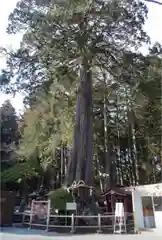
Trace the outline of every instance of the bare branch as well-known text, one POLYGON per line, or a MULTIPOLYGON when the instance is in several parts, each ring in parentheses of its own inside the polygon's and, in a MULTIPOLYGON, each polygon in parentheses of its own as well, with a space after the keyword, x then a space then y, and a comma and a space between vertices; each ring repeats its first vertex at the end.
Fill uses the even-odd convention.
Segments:
POLYGON ((144 1, 149 2, 157 4, 162 5, 162 2, 161 2, 154 0, 146 0, 144 1))

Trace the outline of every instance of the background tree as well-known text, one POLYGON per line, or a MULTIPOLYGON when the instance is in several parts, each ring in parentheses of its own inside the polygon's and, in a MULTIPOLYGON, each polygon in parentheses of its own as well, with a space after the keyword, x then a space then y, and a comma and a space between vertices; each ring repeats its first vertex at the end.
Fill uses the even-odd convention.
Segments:
MULTIPOLYGON (((101 2, 92 1, 80 2, 71 1, 68 5, 55 4, 55 8, 50 8, 45 14, 41 8, 35 8, 28 4, 20 1, 18 7, 10 17, 11 21, 8 30, 14 32, 18 25, 26 27, 26 22, 28 25, 28 30, 24 37, 24 43, 18 52, 16 58, 12 55, 8 64, 13 66, 18 63, 18 59, 27 58, 20 66, 18 81, 23 75, 23 82, 25 76, 28 76, 27 71, 29 69, 34 75, 40 73, 39 66, 47 68, 47 65, 58 66, 61 64, 67 65, 68 71, 75 68, 80 79, 77 101, 76 115, 73 146, 71 160, 69 166, 69 172, 67 182, 68 185, 74 180, 84 179, 88 184, 92 184, 92 117, 92 85, 93 73, 92 69, 98 68, 103 69, 109 72, 113 64, 117 65, 126 50, 130 47, 134 47, 147 40, 146 35, 142 28, 147 11, 145 5, 141 3, 123 1, 119 3, 119 1, 101 2), (25 10, 25 17, 23 13, 23 18, 19 18, 19 23, 14 21, 22 14, 25 10), (27 61, 30 62, 30 67, 23 68, 27 61), (28 49, 32 42, 32 51, 28 49), (32 67, 37 65, 37 71, 32 67), (29 9, 27 15, 25 9, 29 9), (41 53, 38 54, 39 49, 41 49, 41 53), (47 53, 41 58, 43 53, 47 53), (54 55, 52 56, 47 49, 54 55), (117 41, 120 37, 120 43, 117 41), (43 48, 43 42, 45 47, 43 48)), ((31 78, 30 87, 36 84, 31 78)), ((37 77, 39 85, 41 79, 37 77)))
POLYGON ((0 151, 1 157, 0 155, 1 162, 1 166, 2 170, 5 168, 10 166, 13 165, 16 159, 16 150, 18 146, 20 138, 20 134, 18 126, 18 117, 16 114, 15 110, 11 104, 9 100, 6 100, 2 105, 0 109, 0 123, 1 129, 0 131, 1 135, 0 140, 1 142, 0 147, 0 151))

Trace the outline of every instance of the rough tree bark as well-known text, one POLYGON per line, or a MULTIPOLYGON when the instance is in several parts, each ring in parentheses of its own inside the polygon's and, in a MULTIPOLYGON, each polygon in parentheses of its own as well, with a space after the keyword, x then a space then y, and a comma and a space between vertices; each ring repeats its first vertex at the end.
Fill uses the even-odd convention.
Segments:
POLYGON ((88 61, 83 57, 82 64, 80 74, 80 84, 77 97, 76 110, 76 114, 74 132, 73 146, 68 168, 66 185, 71 185, 74 180, 78 181, 83 180, 86 184, 91 185, 93 184, 93 170, 92 147, 92 112, 93 114, 92 105, 92 75, 89 66, 88 61))
POLYGON ((130 111, 128 111, 128 120, 129 128, 129 132, 131 136, 131 140, 130 138, 131 144, 131 155, 133 167, 132 165, 133 172, 134 184, 134 185, 138 185, 139 183, 139 175, 138 166, 139 168, 138 163, 137 155, 136 142, 135 133, 134 118, 134 114, 132 110, 130 108, 130 111))
POLYGON ((110 189, 111 183, 111 177, 110 172, 111 166, 111 162, 110 145, 108 133, 107 118, 107 88, 106 74, 104 72, 103 76, 104 82, 104 109, 103 113, 104 117, 104 144, 105 160, 105 172, 107 176, 106 177, 104 183, 104 190, 105 192, 110 189))

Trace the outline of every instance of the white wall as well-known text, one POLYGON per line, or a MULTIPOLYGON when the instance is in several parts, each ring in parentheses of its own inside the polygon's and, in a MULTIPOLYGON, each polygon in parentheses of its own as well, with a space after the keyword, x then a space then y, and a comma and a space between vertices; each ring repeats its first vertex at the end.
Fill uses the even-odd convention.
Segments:
MULTIPOLYGON (((141 186, 137 186, 134 191, 134 202, 134 208, 135 220, 136 228, 144 228, 144 220, 143 213, 142 200, 142 196, 149 196, 157 194, 155 195, 161 196, 162 190, 162 183, 158 184, 154 184, 141 186)), ((162 211, 161 207, 160 205, 160 209, 156 209, 159 211, 154 210, 156 211, 154 213, 155 219, 155 224, 156 228, 162 229, 162 211)))
POLYGON ((141 195, 138 191, 134 191, 134 200, 135 214, 134 212, 135 216, 135 224, 136 228, 144 228, 144 224, 143 211, 142 204, 141 195))
POLYGON ((162 229, 162 196, 160 197, 158 197, 158 201, 154 201, 155 204, 159 204, 160 205, 155 205, 155 210, 154 214, 155 216, 155 220, 156 228, 162 229))

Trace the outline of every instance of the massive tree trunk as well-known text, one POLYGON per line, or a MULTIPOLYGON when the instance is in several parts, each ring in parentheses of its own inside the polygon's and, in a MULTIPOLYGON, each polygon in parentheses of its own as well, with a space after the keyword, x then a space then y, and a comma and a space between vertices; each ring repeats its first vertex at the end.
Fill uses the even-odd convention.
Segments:
POLYGON ((82 60, 82 64, 80 74, 80 84, 77 97, 76 110, 76 114, 74 132, 73 146, 68 168, 66 185, 71 185, 74 180, 78 181, 81 180, 85 181, 86 184, 91 185, 93 184, 93 176, 92 145, 92 112, 93 114, 92 107, 92 76, 91 72, 89 68, 88 62, 85 58, 82 60))

